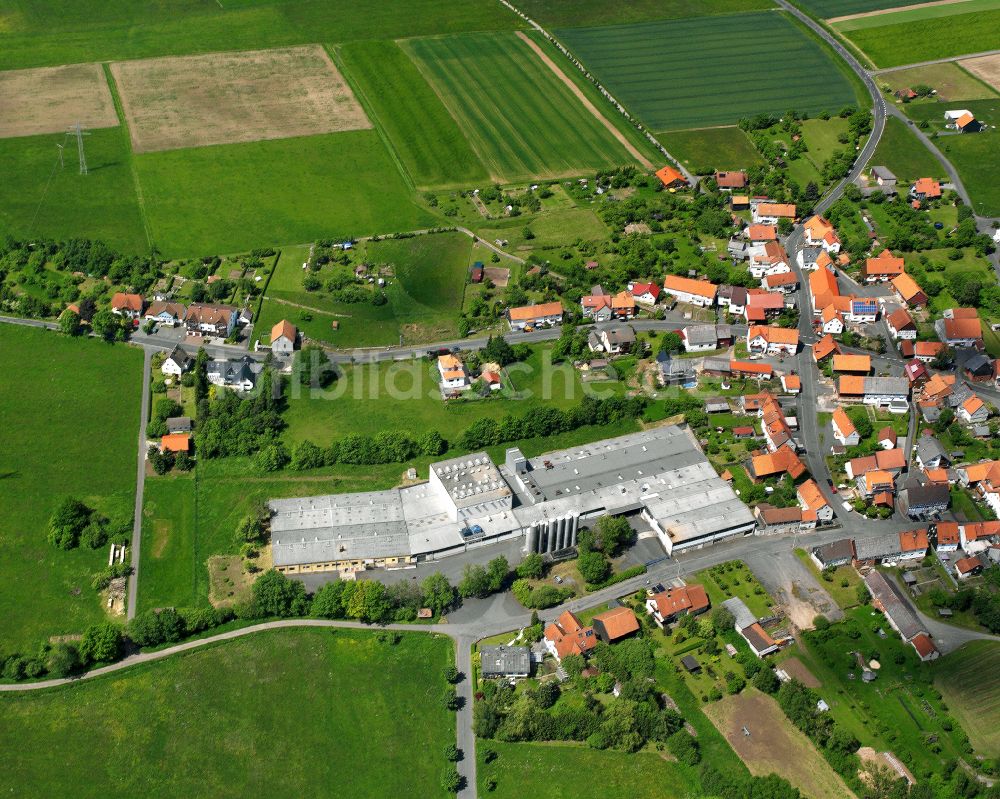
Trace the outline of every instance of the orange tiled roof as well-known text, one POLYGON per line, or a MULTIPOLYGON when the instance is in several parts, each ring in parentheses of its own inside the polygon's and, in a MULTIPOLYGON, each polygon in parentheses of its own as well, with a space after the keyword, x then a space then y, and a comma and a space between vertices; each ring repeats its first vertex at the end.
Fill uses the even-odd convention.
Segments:
POLYGON ((667 165, 658 170, 655 174, 665 186, 670 186, 679 181, 686 184, 687 180, 681 172, 671 166, 667 165))
POLYGON ((757 215, 762 216, 784 217, 794 219, 796 215, 796 204, 762 202, 757 205, 757 215))
POLYGON ((932 178, 920 178, 914 183, 915 192, 930 198, 936 198, 942 195, 940 184, 938 181, 932 178))
POLYGON ((797 345, 799 341, 799 333, 797 329, 783 328, 772 326, 754 325, 749 327, 747 337, 748 342, 758 337, 762 337, 768 342, 774 344, 797 345))
POLYGON ((813 346, 813 354, 817 362, 827 357, 832 353, 840 353, 839 346, 831 334, 827 334, 813 346))
POLYGON ((667 275, 664 280, 664 288, 668 291, 682 292, 698 296, 714 299, 717 292, 717 286, 707 281, 698 280, 672 275, 667 275))
POLYGON ((272 327, 271 334, 271 341, 274 342, 280 337, 284 337, 294 342, 297 334, 297 330, 295 326, 287 320, 281 320, 272 327))
POLYGON ((510 308, 508 312, 511 319, 519 321, 525 321, 559 315, 563 312, 561 302, 555 301, 551 302, 513 308, 510 308))
POLYGON ((922 290, 913 278, 907 274, 903 273, 892 279, 891 283, 895 289, 905 301, 909 302, 919 294, 923 294, 922 290))
POLYGON ((838 407, 833 413, 832 422, 840 433, 842 437, 848 437, 857 432, 855 426, 847 414, 842 408, 838 407))
POLYGON ((815 480, 811 478, 798 487, 798 494, 801 500, 806 506, 810 510, 814 512, 828 504, 815 480))
POLYGON ((836 372, 848 372, 868 374, 871 370, 871 356, 867 355, 843 354, 835 354, 833 360, 833 370, 836 372))
POLYGON ((753 224, 749 226, 747 236, 752 241, 773 241, 777 240, 777 231, 776 226, 759 224, 753 224))
POLYGON ((904 272, 905 264, 904 259, 894 256, 890 250, 886 249, 876 257, 866 259, 864 270, 866 275, 885 276, 898 276, 904 272))
POLYGON ((841 375, 838 381, 838 393, 845 396, 864 396, 864 377, 856 375, 841 375))
POLYGON ((613 641, 638 631, 639 623, 633 611, 629 607, 621 606, 594 616, 593 621, 602 624, 609 639, 613 641))

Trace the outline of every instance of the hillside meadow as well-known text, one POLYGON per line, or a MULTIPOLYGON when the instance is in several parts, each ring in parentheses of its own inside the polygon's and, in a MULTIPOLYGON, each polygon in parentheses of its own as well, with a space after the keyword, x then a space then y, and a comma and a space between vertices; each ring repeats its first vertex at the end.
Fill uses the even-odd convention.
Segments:
POLYGON ((107 564, 108 549, 59 551, 45 540, 50 515, 62 496, 72 495, 116 521, 130 520, 133 512, 136 471, 136 451, 140 406, 142 355, 139 350, 86 339, 70 339, 54 332, 0 324, 0 369, 4 375, 0 403, 4 445, 0 449, 0 569, 4 576, 4 590, 0 592, 0 654, 17 650, 32 653, 52 635, 80 633, 89 624, 104 618, 100 599, 90 586, 92 574, 107 564))

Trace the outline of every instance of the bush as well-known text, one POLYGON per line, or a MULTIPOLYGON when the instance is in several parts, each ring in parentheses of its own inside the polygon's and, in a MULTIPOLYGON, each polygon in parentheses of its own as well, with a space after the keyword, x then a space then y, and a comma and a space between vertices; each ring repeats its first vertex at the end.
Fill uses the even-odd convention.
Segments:
POLYGON ((640 564, 624 570, 617 574, 612 575, 602 582, 595 584, 587 583, 587 590, 592 591, 599 590, 646 573, 647 569, 645 565, 640 564))
POLYGON ((689 766, 693 766, 700 762, 701 758, 699 743, 686 730, 682 729, 669 736, 666 741, 668 749, 679 761, 689 766))

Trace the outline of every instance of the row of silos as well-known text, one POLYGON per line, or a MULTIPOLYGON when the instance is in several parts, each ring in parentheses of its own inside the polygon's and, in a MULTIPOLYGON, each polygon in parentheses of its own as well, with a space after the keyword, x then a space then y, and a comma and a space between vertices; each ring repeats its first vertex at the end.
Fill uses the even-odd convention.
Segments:
POLYGON ((540 553, 552 552, 575 546, 577 542, 579 519, 579 513, 570 513, 563 516, 533 523, 526 529, 526 551, 540 553))

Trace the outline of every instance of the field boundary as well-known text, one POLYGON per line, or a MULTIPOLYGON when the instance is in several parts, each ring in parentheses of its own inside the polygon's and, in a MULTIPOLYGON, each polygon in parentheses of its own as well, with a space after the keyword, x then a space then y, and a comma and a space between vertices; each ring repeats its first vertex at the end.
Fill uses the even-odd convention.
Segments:
POLYGON ((539 58, 578 99, 581 103, 623 146, 638 162, 648 169, 653 169, 654 165, 629 141, 621 131, 617 129, 583 93, 580 89, 530 37, 522 30, 515 31, 516 36, 526 43, 529 47, 539 58))
POLYGON ((894 13, 905 10, 913 10, 928 7, 941 6, 963 2, 965 0, 932 0, 929 2, 925 2, 912 5, 906 5, 851 14, 828 18, 824 21, 832 25, 841 22, 862 18, 880 16, 894 13))
POLYGON ((151 228, 147 216, 145 201, 140 179, 135 164, 135 153, 132 147, 130 131, 116 82, 112 72, 110 62, 103 62, 102 67, 116 113, 119 119, 120 127, 125 140, 130 173, 132 177, 136 196, 136 201, 149 248, 155 249, 151 228))

